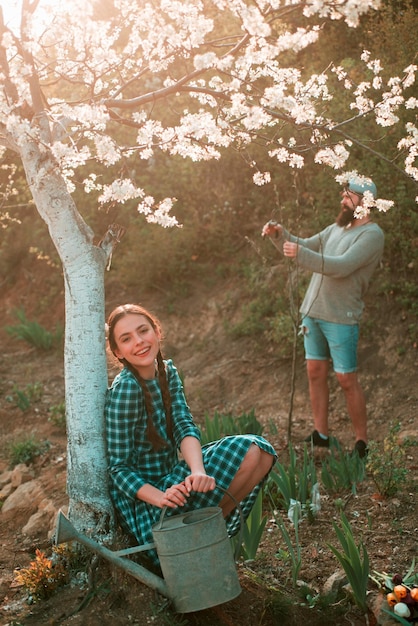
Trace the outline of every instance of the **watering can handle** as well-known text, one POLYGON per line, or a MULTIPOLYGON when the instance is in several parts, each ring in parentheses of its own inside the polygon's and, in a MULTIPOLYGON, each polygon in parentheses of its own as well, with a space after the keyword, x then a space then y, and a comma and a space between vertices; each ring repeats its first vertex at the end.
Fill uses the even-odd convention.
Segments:
POLYGON ((238 510, 240 517, 239 539, 235 548, 234 561, 238 561, 241 548, 243 540, 243 534, 245 522, 242 509, 239 502, 236 499, 229 491, 219 486, 214 487, 222 491, 232 499, 235 505, 238 510))
MULTIPOLYGON (((236 547, 234 558, 236 562, 238 560, 243 538, 243 534, 244 526, 245 522, 242 510, 240 504, 232 494, 226 489, 218 485, 214 488, 220 490, 231 498, 239 512, 240 518, 239 540, 236 547)), ((163 522, 164 517, 168 507, 164 506, 162 509, 161 515, 158 524, 155 528, 157 530, 161 530, 163 522)))

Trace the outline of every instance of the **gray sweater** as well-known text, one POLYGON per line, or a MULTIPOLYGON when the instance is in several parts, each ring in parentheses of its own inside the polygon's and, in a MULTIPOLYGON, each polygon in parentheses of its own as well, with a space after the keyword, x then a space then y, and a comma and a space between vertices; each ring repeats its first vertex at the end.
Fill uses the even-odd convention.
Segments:
POLYGON ((347 324, 356 324, 361 317, 364 307, 363 299, 368 287, 371 276, 382 257, 384 245, 384 235, 382 230, 377 224, 369 222, 353 228, 346 228, 333 224, 314 236, 304 239, 296 237, 284 230, 283 235, 284 239, 300 244, 297 261, 300 266, 314 272, 301 307, 301 314, 331 322, 347 324))

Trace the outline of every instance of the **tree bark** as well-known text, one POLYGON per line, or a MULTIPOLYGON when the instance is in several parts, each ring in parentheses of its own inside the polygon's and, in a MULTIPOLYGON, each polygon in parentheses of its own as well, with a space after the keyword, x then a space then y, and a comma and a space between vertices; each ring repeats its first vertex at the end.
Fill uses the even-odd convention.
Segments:
POLYGON ((67 489, 70 501, 69 516, 79 532, 107 535, 113 532, 113 510, 108 491, 107 465, 105 445, 104 418, 104 401, 107 384, 107 368, 105 344, 105 315, 104 272, 109 252, 93 243, 93 234, 77 210, 63 178, 58 172, 52 156, 40 151, 39 146, 33 141, 28 139, 20 145, 22 160, 30 188, 39 213, 47 225, 63 266, 65 289, 65 336, 64 359, 66 399, 67 448, 67 489))

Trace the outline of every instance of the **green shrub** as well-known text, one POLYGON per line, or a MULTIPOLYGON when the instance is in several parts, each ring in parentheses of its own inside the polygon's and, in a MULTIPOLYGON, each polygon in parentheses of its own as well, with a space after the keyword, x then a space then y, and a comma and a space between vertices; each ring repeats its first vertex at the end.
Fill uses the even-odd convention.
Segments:
POLYGON ((66 412, 65 401, 56 405, 51 406, 49 409, 49 414, 48 421, 61 428, 65 428, 66 424, 66 412))
POLYGON ((50 443, 47 441, 40 441, 35 438, 33 434, 24 439, 17 441, 9 445, 9 461, 11 468, 21 463, 28 464, 32 463, 37 456, 41 456, 43 454, 50 448, 50 443))
POLYGON ((201 437, 202 445, 219 439, 225 436, 241 434, 256 434, 261 435, 263 430, 262 426, 255 416, 254 410, 236 417, 230 414, 223 415, 215 411, 213 418, 210 418, 206 413, 205 418, 205 425, 201 429, 201 437))
POLYGON ((365 460, 360 458, 357 454, 342 451, 340 444, 336 441, 334 445, 330 450, 330 455, 322 461, 321 482, 326 491, 333 493, 340 493, 341 491, 350 490, 354 495, 356 492, 357 484, 363 481, 365 476, 365 460))
POLYGON ((6 326, 5 329, 8 334, 18 339, 23 340, 41 350, 50 350, 60 344, 63 336, 63 330, 58 324, 56 330, 52 333, 44 328, 37 322, 28 320, 23 309, 16 309, 15 314, 20 323, 14 326, 6 326))
POLYGON ((399 442, 399 433, 401 424, 398 421, 390 426, 389 432, 381 444, 374 441, 369 442, 368 446, 369 450, 366 467, 380 494, 385 497, 393 496, 404 484, 409 470, 405 466, 405 446, 399 442))
POLYGON ((32 384, 28 384, 24 390, 18 389, 16 385, 13 387, 11 396, 10 394, 6 396, 6 401, 15 404, 23 412, 29 409, 32 403, 40 401, 43 395, 43 385, 40 383, 36 383, 32 384))

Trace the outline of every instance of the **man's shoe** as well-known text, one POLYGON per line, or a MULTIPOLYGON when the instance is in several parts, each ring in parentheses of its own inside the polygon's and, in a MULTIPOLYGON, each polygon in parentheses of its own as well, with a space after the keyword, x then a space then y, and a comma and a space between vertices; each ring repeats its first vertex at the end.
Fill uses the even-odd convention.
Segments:
POLYGON ((314 430, 309 436, 304 439, 304 441, 318 447, 329 448, 330 443, 329 438, 329 437, 326 439, 322 438, 317 430, 314 430))
POLYGON ((368 448, 366 443, 362 440, 358 440, 355 444, 353 451, 353 454, 357 453, 359 457, 359 458, 363 458, 367 457, 368 453, 368 448))

